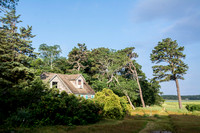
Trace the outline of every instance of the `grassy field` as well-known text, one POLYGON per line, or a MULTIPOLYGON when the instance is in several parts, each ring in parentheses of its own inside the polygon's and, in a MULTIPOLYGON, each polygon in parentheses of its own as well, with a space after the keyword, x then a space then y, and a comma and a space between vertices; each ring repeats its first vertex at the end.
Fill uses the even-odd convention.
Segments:
POLYGON ((138 108, 134 111, 132 112, 131 116, 127 116, 125 119, 121 120, 103 120, 98 123, 90 125, 82 126, 53 126, 45 127, 31 128, 33 129, 27 128, 28 129, 23 128, 15 129, 15 132, 26 133, 26 132, 33 133, 37 132, 38 133, 95 133, 149 133, 153 131, 169 131, 175 133, 200 133, 200 112, 190 112, 185 109, 186 104, 199 104, 200 106, 200 101, 183 101, 183 109, 181 110, 178 109, 178 103, 173 101, 167 101, 161 106, 154 106, 148 107, 144 109, 142 108, 138 108))

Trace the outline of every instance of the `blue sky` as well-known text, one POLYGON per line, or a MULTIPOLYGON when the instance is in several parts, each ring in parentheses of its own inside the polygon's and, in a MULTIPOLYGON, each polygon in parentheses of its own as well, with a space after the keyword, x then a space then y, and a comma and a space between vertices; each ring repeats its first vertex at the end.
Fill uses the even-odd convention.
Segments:
MULTIPOLYGON (((20 0, 17 7, 17 13, 21 15, 21 20, 24 22, 19 25, 27 26, 27 24, 33 26, 33 32, 36 36, 33 40, 33 46, 37 50, 40 44, 45 43, 49 45, 53 45, 57 44, 61 46, 62 50, 62 56, 67 57, 69 51, 79 43, 85 43, 89 49, 101 47, 106 47, 114 49, 121 49, 132 46, 136 48, 135 50, 139 55, 137 62, 142 65, 142 69, 146 74, 148 78, 152 78, 152 64, 150 60, 150 54, 152 50, 157 44, 158 42, 165 38, 169 37, 173 40, 177 40, 178 44, 185 47, 185 51, 186 57, 185 61, 189 66, 189 70, 185 76, 185 80, 180 82, 181 94, 185 95, 190 94, 200 94, 200 86, 199 88, 200 74, 199 70, 200 62, 200 5, 200 0, 108 0, 31 0, 20 0)), ((176 89, 175 82, 171 81, 165 83, 161 83, 161 91, 165 94, 176 94, 176 89)))

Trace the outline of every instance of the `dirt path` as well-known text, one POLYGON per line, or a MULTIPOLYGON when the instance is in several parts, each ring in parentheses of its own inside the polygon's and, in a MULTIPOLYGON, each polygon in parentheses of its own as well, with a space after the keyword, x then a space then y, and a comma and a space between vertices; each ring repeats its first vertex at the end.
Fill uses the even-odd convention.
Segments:
POLYGON ((162 115, 164 116, 159 116, 150 118, 147 120, 148 122, 145 128, 140 131, 139 133, 171 133, 175 131, 170 117, 168 116, 170 115, 162 115))

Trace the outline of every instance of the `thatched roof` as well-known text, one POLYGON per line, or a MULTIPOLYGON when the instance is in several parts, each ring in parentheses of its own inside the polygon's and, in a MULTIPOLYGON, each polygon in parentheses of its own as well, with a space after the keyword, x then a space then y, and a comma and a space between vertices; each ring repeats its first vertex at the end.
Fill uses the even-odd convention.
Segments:
POLYGON ((84 78, 82 79, 84 79, 83 84, 83 88, 79 89, 81 88, 78 88, 71 83, 70 81, 75 80, 79 77, 83 75, 79 74, 75 74, 71 75, 62 74, 52 73, 44 73, 41 75, 41 79, 45 82, 48 82, 54 78, 54 77, 58 76, 63 82, 71 91, 74 94, 95 94, 94 90, 87 84, 84 78))

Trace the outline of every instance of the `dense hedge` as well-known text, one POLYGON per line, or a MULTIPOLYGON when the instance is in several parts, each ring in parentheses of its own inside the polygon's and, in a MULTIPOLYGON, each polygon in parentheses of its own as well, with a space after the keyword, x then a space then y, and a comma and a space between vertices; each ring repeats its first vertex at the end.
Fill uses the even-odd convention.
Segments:
POLYGON ((83 98, 74 96, 75 95, 69 95, 65 92, 59 93, 59 91, 52 91, 52 92, 44 96, 42 96, 40 102, 36 104, 31 104, 33 105, 28 108, 22 109, 20 109, 15 113, 10 116, 6 121, 8 126, 16 127, 21 126, 52 125, 82 125, 87 124, 94 123, 100 120, 102 116, 102 109, 98 104, 91 100, 87 100, 83 98))
POLYGON ((186 109, 189 111, 200 111, 200 105, 191 104, 187 104, 189 105, 186 105, 186 109))

